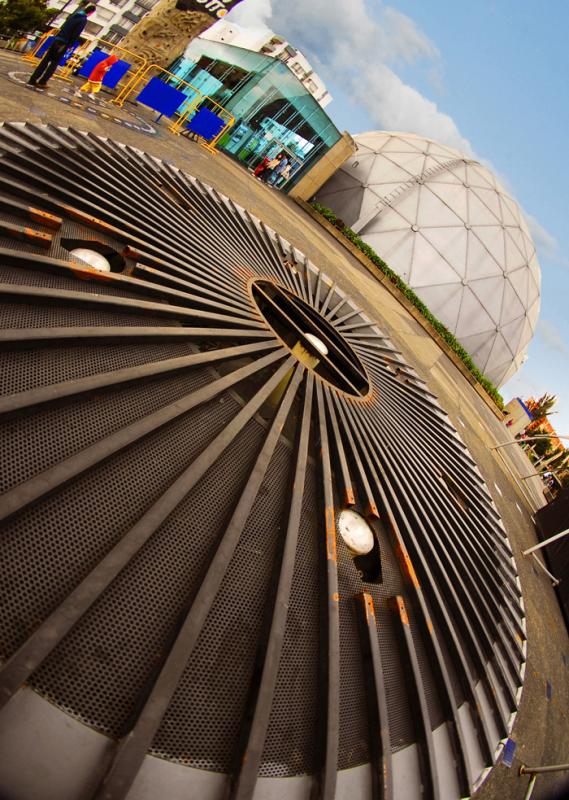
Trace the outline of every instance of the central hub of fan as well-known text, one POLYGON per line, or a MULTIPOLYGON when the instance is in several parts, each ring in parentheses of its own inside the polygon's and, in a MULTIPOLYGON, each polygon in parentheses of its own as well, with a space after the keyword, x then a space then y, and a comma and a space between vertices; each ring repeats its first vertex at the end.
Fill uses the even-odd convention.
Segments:
POLYGON ((251 287, 252 296, 261 314, 270 327, 298 359, 327 382, 349 395, 357 397, 366 397, 370 391, 370 383, 364 367, 353 349, 335 326, 302 299, 272 282, 267 280, 256 280, 251 287))

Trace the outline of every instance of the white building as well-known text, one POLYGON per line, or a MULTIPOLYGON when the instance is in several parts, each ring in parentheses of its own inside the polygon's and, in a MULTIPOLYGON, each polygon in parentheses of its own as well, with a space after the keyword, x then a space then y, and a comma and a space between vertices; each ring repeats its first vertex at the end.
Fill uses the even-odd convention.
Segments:
POLYGON ((416 293, 430 310, 456 337, 482 372, 497 386, 504 384, 525 362, 527 347, 535 332, 539 313, 541 273, 534 244, 519 206, 485 166, 457 150, 413 134, 388 132, 371 132, 354 136, 358 150, 318 192, 317 199, 344 220, 416 293))
POLYGON ((261 30, 249 30, 224 20, 220 20, 202 34, 199 38, 220 42, 280 59, 324 109, 331 102, 332 98, 321 78, 317 75, 304 55, 292 46, 282 37, 267 29, 261 30))
MULTIPOLYGON (((158 0, 102 0, 98 0, 96 4, 96 11, 89 17, 84 32, 85 38, 101 38, 114 44, 119 43, 132 27, 139 22, 146 13, 151 10, 158 0)), ((50 0, 50 8, 61 8, 61 13, 55 20, 55 26, 60 26, 69 14, 75 11, 79 5, 79 0, 72 0, 68 3, 63 0, 50 0)))

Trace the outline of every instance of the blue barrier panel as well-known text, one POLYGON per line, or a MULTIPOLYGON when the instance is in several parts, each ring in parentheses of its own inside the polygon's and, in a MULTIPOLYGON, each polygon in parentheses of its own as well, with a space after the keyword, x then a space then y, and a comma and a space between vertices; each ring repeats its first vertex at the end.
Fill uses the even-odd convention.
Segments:
POLYGON ((102 82, 103 85, 109 88, 115 88, 119 82, 131 67, 131 64, 122 60, 118 60, 105 75, 102 82))
POLYGON ((212 140, 222 129, 227 122, 206 108, 200 108, 192 118, 188 125, 188 129, 202 137, 208 141, 212 140))
MULTIPOLYGON (((103 77, 102 84, 110 88, 115 88, 118 83, 125 74, 130 69, 131 64, 122 60, 118 60, 103 77)), ((95 49, 81 66, 77 74, 87 79, 95 67, 102 61, 108 58, 109 54, 97 49, 95 49)))
POLYGON ((173 115, 180 106, 187 101, 187 96, 181 91, 161 81, 158 77, 153 77, 136 98, 136 101, 148 106, 161 114, 169 117, 173 115))
POLYGON ((41 59, 52 42, 55 37, 50 35, 43 43, 37 52, 34 54, 36 58, 41 59))
POLYGON ((88 78, 94 68, 103 60, 109 56, 101 50, 95 49, 83 63, 77 73, 79 76, 88 78))
MULTIPOLYGON (((55 36, 49 36, 43 43, 37 52, 34 54, 36 58, 40 59, 44 56, 46 51, 50 46, 53 42, 55 36)), ((62 58, 59 62, 59 66, 63 66, 69 58, 73 53, 76 48, 74 46, 72 49, 68 49, 64 54, 62 58)))

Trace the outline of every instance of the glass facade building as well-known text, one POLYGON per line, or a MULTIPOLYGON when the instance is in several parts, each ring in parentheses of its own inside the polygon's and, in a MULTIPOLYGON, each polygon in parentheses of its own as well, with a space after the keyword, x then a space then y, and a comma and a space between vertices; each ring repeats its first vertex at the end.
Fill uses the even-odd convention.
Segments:
MULTIPOLYGON (((320 105, 283 62, 268 56, 223 43, 196 38, 189 46, 185 54, 170 67, 172 72, 221 105, 235 117, 235 123, 219 142, 219 149, 253 170, 266 155, 271 158, 283 152, 291 165, 289 177, 280 186, 287 191, 334 145, 341 139, 341 134, 320 105)), ((193 92, 186 90, 191 102, 193 92)))

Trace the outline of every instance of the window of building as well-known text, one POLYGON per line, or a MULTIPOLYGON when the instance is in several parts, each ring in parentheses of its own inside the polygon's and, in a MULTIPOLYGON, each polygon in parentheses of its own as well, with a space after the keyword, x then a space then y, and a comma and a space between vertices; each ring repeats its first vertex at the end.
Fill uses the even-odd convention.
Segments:
MULTIPOLYGON (((213 98, 234 116, 236 123, 220 138, 219 147, 242 164, 254 169, 265 156, 273 156, 280 152, 285 153, 292 169, 281 183, 287 190, 301 178, 305 171, 341 138, 339 131, 303 83, 279 60, 220 42, 195 40, 187 48, 185 56, 176 61, 171 68, 178 76, 192 84, 201 93, 213 98)), ((297 62, 296 66, 304 79, 306 70, 297 62)), ((316 90, 316 81, 308 79, 316 90)))
POLYGON ((99 7, 98 6, 95 15, 96 19, 102 22, 109 22, 114 16, 114 12, 111 10, 99 7))
POLYGON ((123 24, 125 19, 130 21, 134 24, 138 23, 139 22, 141 17, 134 14, 131 10, 127 10, 123 12, 123 24))
POLYGON ((103 28, 103 26, 95 23, 91 21, 88 21, 85 27, 85 32, 94 36, 98 36, 98 35, 103 28))

